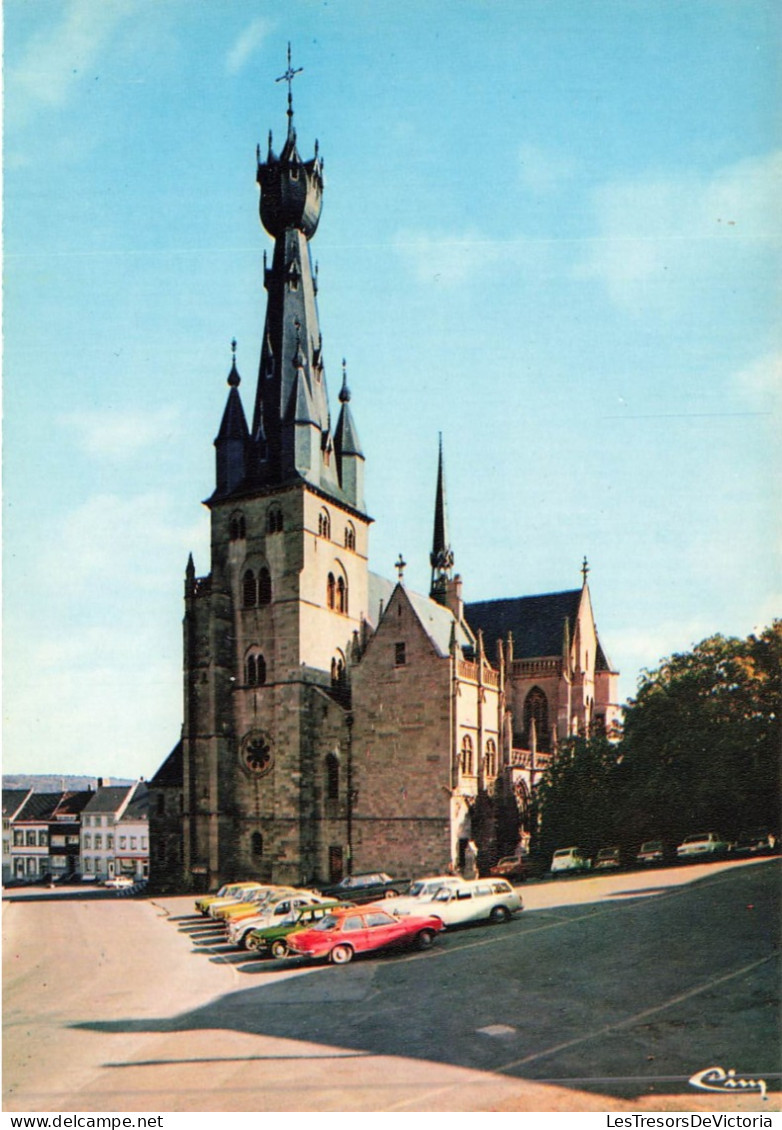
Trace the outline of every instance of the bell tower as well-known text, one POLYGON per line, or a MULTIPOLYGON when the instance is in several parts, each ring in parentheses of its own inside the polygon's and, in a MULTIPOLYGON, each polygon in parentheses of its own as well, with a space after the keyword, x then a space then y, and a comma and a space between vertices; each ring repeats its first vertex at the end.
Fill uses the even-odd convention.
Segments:
POLYGON ((264 282, 267 300, 251 426, 244 415, 234 341, 227 400, 216 439, 216 487, 206 503, 211 513, 211 573, 198 579, 190 562, 186 574, 184 776, 184 851, 192 885, 205 875, 210 885, 241 874, 288 882, 325 872, 318 839, 322 742, 332 752, 339 747, 350 703, 349 658, 368 618, 368 529, 363 493, 363 455, 349 404, 345 364, 337 430, 332 431, 310 246, 321 217, 324 169, 316 141, 313 158, 301 159, 293 117, 292 80, 302 70, 292 68, 289 45, 287 70, 277 81, 288 82, 287 137, 278 155, 270 132, 266 158, 255 152, 261 223, 274 242, 270 267, 264 253, 264 282))

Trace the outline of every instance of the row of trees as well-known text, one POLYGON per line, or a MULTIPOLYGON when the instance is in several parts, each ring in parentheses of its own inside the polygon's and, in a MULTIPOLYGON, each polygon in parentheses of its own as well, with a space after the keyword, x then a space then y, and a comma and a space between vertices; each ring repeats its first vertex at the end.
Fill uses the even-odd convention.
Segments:
POLYGON ((643 672, 636 697, 626 707, 621 740, 611 743, 603 736, 574 739, 563 745, 537 790, 538 827, 537 846, 546 854, 561 846, 578 844, 590 851, 616 843, 633 852, 644 839, 660 838, 674 844, 689 832, 715 830, 730 839, 745 830, 763 826, 780 831, 780 782, 782 666, 782 621, 775 621, 771 627, 744 640, 713 636, 686 653, 673 655, 655 670, 643 672))

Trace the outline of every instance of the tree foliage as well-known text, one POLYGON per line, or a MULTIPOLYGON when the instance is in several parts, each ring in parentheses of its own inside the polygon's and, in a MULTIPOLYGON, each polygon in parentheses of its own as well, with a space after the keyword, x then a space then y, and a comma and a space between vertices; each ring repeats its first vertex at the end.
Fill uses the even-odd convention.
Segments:
POLYGON ((782 620, 743 641, 717 635, 704 640, 690 652, 670 656, 654 671, 643 672, 636 697, 626 707, 621 742, 612 745, 604 737, 567 742, 548 770, 538 792, 541 813, 540 842, 547 849, 576 843, 592 851, 597 846, 616 842, 633 849, 644 839, 659 838, 676 843, 689 832, 715 830, 730 839, 743 830, 763 826, 779 830, 780 690, 782 683, 782 620))

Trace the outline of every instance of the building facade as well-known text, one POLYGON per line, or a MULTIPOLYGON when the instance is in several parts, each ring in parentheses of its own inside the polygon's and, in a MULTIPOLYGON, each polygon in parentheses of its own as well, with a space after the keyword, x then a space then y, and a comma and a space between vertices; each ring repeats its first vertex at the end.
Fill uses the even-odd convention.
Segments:
POLYGON ((287 136, 278 156, 271 143, 257 162, 261 222, 275 243, 270 265, 263 259, 267 304, 252 414, 245 416, 234 347, 226 405, 215 442, 215 488, 210 498, 211 556, 209 571, 199 576, 191 556, 185 573, 184 707, 181 739, 150 784, 151 879, 160 886, 204 888, 247 875, 280 882, 335 880, 347 872, 381 869, 406 874, 460 867, 472 841, 483 863, 529 832, 531 796, 538 776, 562 739, 597 725, 610 727, 616 714, 616 677, 597 638, 584 565, 582 586, 564 593, 465 605, 448 538, 442 448, 438 463, 429 595, 408 590, 400 557, 396 583, 369 571, 369 518, 364 497, 365 458, 354 421, 344 361, 336 425, 332 427, 310 249, 321 215, 323 176, 318 147, 307 161, 299 155, 289 83, 287 136))

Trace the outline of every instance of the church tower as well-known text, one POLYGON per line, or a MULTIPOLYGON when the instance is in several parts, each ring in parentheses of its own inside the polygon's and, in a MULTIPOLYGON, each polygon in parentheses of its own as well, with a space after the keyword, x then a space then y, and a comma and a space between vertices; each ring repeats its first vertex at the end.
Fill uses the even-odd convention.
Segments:
POLYGON ((313 158, 303 161, 298 149, 291 90, 294 75, 288 50, 288 69, 279 81, 288 82, 287 136, 278 156, 270 134, 265 161, 256 153, 261 223, 275 243, 269 267, 264 254, 264 284, 268 295, 251 426, 242 405, 234 342, 226 405, 216 439, 216 485, 206 504, 211 512, 211 572, 199 579, 191 559, 185 577, 185 712, 183 732, 183 871, 191 887, 212 886, 231 877, 252 873, 274 881, 298 881, 326 871, 319 828, 324 757, 338 757, 346 741, 350 659, 368 613, 368 527, 363 490, 364 458, 352 414, 344 361, 338 426, 332 431, 310 246, 320 221, 323 193, 323 165, 316 142, 313 158))

